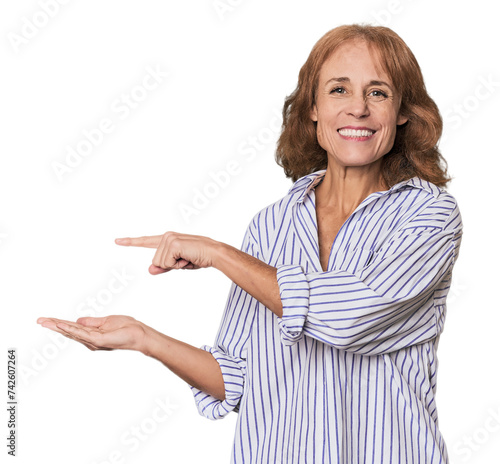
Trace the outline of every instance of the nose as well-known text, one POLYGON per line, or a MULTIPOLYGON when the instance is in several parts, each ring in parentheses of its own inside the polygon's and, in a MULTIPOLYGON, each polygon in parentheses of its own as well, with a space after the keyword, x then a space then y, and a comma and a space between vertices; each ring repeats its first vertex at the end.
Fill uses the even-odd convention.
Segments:
POLYGON ((357 119, 363 118, 369 116, 370 113, 366 98, 363 94, 358 94, 360 95, 355 95, 350 99, 346 110, 348 114, 353 116, 357 119))

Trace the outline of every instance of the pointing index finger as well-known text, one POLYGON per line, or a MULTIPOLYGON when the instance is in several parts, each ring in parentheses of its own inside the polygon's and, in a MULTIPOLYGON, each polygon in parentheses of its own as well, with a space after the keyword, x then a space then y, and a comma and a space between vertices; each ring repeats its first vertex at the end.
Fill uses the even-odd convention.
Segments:
POLYGON ((156 236, 147 236, 131 238, 132 237, 120 238, 115 239, 115 243, 122 246, 131 246, 151 248, 156 248, 159 246, 162 235, 156 236))

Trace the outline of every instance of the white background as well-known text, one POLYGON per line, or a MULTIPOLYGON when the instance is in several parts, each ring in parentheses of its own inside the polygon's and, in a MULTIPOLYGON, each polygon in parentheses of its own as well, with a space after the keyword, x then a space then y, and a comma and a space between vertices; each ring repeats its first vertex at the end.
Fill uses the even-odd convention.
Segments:
MULTIPOLYGON (((439 348, 438 406, 441 426, 453 462, 489 463, 498 460, 500 437, 500 383, 498 373, 498 259, 494 200, 498 186, 498 109, 500 90, 498 19, 488 1, 460 2, 378 0, 371 2, 228 0, 216 1, 66 1, 44 14, 43 1, 1 2, 0 138, 0 285, 2 356, 6 367, 8 346, 18 349, 18 463, 96 463, 229 462, 236 413, 216 423, 198 416, 190 389, 158 362, 134 352, 91 352, 81 345, 58 338, 36 324, 37 316, 52 316, 75 320, 90 297, 102 302, 95 315, 128 314, 172 336, 197 346, 213 342, 230 283, 214 270, 148 275, 152 250, 116 247, 114 237, 160 234, 168 230, 205 235, 239 247, 249 221, 257 211, 283 196, 291 185, 274 161, 277 117, 285 97, 295 89, 298 72, 315 42, 327 31, 341 24, 360 22, 387 25, 401 35, 419 59, 429 92, 446 118, 445 139, 440 145, 454 179, 448 189, 459 201, 465 226, 461 255, 456 266, 445 330, 439 348), (67 164, 68 147, 90 150, 58 179, 53 163, 67 164), (107 120, 112 130, 91 146, 83 131, 94 131, 107 120), (152 90, 151 68, 169 74, 152 90), (209 172, 224 178, 227 185, 214 189, 209 172), (126 111, 120 99, 129 97, 133 107, 126 111), (126 275, 121 285, 114 281, 113 272, 126 275), (223 176, 229 162, 238 172, 223 176), (203 202, 199 193, 205 191, 212 197, 203 202), (145 78, 150 90, 140 88, 145 78), (248 150, 253 139, 258 147, 248 150), (180 212, 189 205, 190 214, 180 212)), ((2 463, 7 451, 6 394, 1 415, 2 463)))

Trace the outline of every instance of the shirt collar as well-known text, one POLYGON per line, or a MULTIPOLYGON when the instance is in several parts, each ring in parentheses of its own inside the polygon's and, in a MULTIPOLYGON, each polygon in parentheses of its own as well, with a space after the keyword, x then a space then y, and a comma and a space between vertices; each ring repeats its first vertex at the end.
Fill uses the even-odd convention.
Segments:
MULTIPOLYGON (((289 194, 299 193, 297 200, 298 203, 302 203, 307 194, 321 182, 325 176, 326 170, 320 170, 305 176, 297 180, 290 189, 289 194)), ((388 194, 408 188, 418 188, 426 191, 437 198, 444 190, 434 184, 433 184, 418 177, 414 177, 398 183, 392 186, 389 190, 381 192, 379 193, 382 195, 388 194)))

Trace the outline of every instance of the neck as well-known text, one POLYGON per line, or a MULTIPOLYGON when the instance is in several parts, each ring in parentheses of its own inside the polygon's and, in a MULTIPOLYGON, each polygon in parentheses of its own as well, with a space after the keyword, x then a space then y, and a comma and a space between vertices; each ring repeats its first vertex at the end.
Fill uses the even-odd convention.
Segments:
POLYGON ((352 167, 350 166, 342 166, 329 162, 325 176, 322 182, 316 189, 316 207, 322 208, 333 209, 346 216, 350 215, 364 199, 372 193, 387 189, 381 174, 381 159, 369 165, 352 167))

